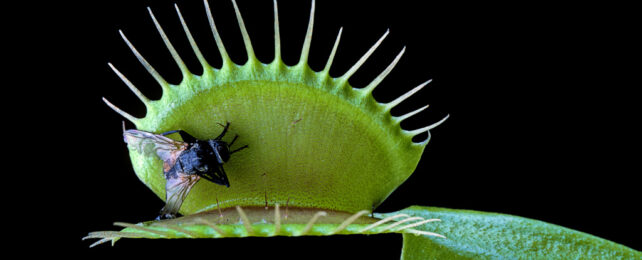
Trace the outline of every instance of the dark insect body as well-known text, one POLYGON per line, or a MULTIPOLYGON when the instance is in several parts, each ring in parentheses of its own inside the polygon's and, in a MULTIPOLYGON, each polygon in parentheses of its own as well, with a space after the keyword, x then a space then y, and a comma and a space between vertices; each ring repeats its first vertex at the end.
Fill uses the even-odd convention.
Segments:
POLYGON ((159 135, 148 132, 130 129, 125 131, 123 124, 124 138, 125 142, 132 148, 143 154, 156 154, 163 162, 163 171, 166 181, 166 203, 157 219, 175 218, 182 203, 193 186, 199 181, 201 177, 220 185, 230 186, 223 164, 230 159, 230 155, 247 147, 246 145, 230 152, 230 148, 237 139, 238 135, 229 143, 221 140, 225 135, 231 123, 228 122, 219 136, 214 139, 199 140, 182 130, 175 130, 163 133, 159 135), (164 136, 178 132, 182 138, 183 142, 174 140, 164 136))

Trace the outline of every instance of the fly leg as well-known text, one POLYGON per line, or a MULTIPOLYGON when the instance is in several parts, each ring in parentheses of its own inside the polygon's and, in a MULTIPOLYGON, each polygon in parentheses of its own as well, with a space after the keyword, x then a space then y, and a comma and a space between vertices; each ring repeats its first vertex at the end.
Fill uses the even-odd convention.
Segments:
POLYGON ((226 122, 226 125, 225 125, 223 130, 219 136, 214 139, 215 140, 221 140, 221 139, 226 133, 229 127, 230 123, 231 122, 226 122))
POLYGON ((245 145, 241 147, 230 152, 230 154, 232 154, 246 148, 248 148, 248 145, 245 145))

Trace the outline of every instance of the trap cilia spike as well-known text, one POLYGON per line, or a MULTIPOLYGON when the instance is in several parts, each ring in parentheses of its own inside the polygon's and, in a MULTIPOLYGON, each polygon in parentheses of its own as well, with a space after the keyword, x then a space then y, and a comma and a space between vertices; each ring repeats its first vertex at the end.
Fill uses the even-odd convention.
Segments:
MULTIPOLYGON (((220 136, 221 124, 230 121, 229 136, 238 136, 239 142, 250 147, 225 164, 229 187, 208 181, 200 181, 185 193, 179 212, 183 217, 134 224, 119 222, 113 223, 124 230, 91 232, 83 239, 99 239, 92 246, 122 238, 201 238, 293 236, 316 236, 348 234, 404 233, 403 257, 417 259, 465 257, 530 258, 642 258, 641 252, 583 233, 539 221, 501 214, 414 206, 393 213, 375 213, 371 212, 413 173, 430 138, 430 131, 448 118, 415 130, 401 130, 400 122, 426 109, 427 105, 400 116, 391 116, 390 110, 429 84, 430 79, 388 103, 379 103, 372 96, 373 91, 393 69, 405 52, 404 47, 385 69, 363 88, 353 88, 347 81, 366 61, 388 35, 387 30, 361 58, 340 77, 330 77, 329 72, 338 49, 342 32, 340 28, 324 69, 314 72, 308 65, 316 4, 313 0, 306 34, 298 63, 290 67, 282 62, 277 2, 274 0, 274 60, 267 64, 261 63, 256 57, 237 3, 232 0, 248 59, 244 65, 233 64, 215 25, 209 3, 205 0, 204 7, 222 63, 220 69, 210 66, 198 47, 179 8, 175 6, 178 17, 193 51, 203 69, 203 75, 192 75, 150 9, 149 13, 156 28, 183 76, 179 85, 169 84, 140 53, 121 30, 120 35, 136 57, 164 91, 159 100, 149 100, 114 65, 108 64, 118 76, 146 106, 147 114, 142 118, 134 117, 103 98, 107 105, 135 125, 140 133, 165 133, 180 130, 199 140, 209 140, 220 136), (428 136, 423 142, 413 142, 411 138, 424 132, 428 136)), ((141 152, 128 144, 133 168, 140 180, 161 199, 166 200, 166 180, 163 174, 164 162, 156 156, 141 152)), ((221 142, 234 143, 237 137, 230 141, 223 136, 221 142)), ((182 136, 167 136, 178 142, 182 136)))
MULTIPOLYGON (((328 75, 338 49, 342 28, 340 29, 324 69, 318 72, 311 70, 308 64, 314 22, 315 4, 312 0, 309 21, 299 61, 295 66, 286 66, 282 60, 277 5, 274 0, 275 60, 264 65, 256 57, 236 1, 232 1, 248 58, 247 64, 239 65, 233 63, 218 32, 208 2, 204 1, 207 18, 223 63, 221 68, 212 68, 203 56, 176 4, 176 12, 192 49, 203 69, 203 75, 195 75, 190 72, 149 7, 149 14, 157 30, 183 76, 180 85, 170 85, 140 53, 121 30, 120 35, 135 56, 164 90, 160 100, 148 100, 113 64, 108 64, 116 74, 148 108, 145 118, 136 118, 104 99, 107 105, 135 125, 139 132, 160 133, 180 129, 200 139, 210 139, 216 136, 221 122, 231 122, 230 131, 251 147, 226 164, 229 188, 202 180, 190 190, 179 210, 185 217, 174 220, 180 222, 150 222, 140 226, 117 223, 127 228, 121 232, 95 232, 87 236, 103 242, 121 237, 182 237, 177 233, 199 237, 204 236, 191 228, 212 229, 216 237, 234 236, 235 232, 226 231, 226 225, 245 223, 243 236, 286 235, 392 232, 410 232, 439 236, 430 232, 415 230, 408 225, 397 228, 391 225, 397 218, 378 219, 372 211, 413 172, 430 137, 429 131, 444 121, 417 130, 407 131, 400 128, 400 122, 421 111, 428 106, 398 117, 390 116, 391 109, 427 85, 427 81, 391 102, 382 104, 375 101, 371 93, 392 70, 405 52, 405 46, 386 68, 365 87, 359 89, 350 87, 348 80, 366 61, 388 35, 388 31, 342 76, 334 78, 328 75), (266 214, 277 216, 271 224, 272 232, 262 231, 238 217, 264 218, 266 214), (428 132, 428 139, 419 143, 412 142, 413 136, 428 132), (315 229, 319 224, 334 226, 325 230, 315 229), (234 219, 225 225, 220 218, 234 219), (295 224, 299 229, 283 228, 295 224), (278 205, 286 205, 285 211, 279 209, 278 205)), ((141 153, 130 144, 131 160, 138 177, 163 200, 166 192, 162 168, 157 156, 141 153)), ((423 225, 418 218, 404 218, 423 225)))

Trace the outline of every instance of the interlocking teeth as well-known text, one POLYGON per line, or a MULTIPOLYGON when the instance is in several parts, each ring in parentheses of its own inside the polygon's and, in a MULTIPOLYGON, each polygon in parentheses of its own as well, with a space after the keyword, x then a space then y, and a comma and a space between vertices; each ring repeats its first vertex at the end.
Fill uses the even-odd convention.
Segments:
POLYGON ((277 0, 273 0, 274 18, 274 24, 275 44, 275 56, 274 61, 276 62, 281 60, 281 53, 280 34, 278 12, 277 0))
POLYGON ((343 222, 329 234, 331 235, 336 234, 341 231, 345 229, 346 227, 352 223, 357 219, 362 216, 370 213, 371 212, 366 210, 362 210, 354 214, 343 222))
POLYGON ((405 226, 399 227, 401 228, 394 229, 391 231, 399 231, 414 227, 422 225, 426 223, 438 221, 442 221, 439 219, 426 219, 410 224, 409 224, 405 226))
POLYGON ((397 218, 402 217, 408 217, 408 215, 406 214, 398 214, 396 215, 390 216, 380 220, 366 227, 359 231, 361 233, 362 233, 369 230, 373 228, 384 224, 388 222, 392 221, 397 218))
POLYGON ((119 32, 122 38, 139 61, 145 68, 154 78, 163 88, 167 88, 169 85, 165 80, 147 61, 136 49, 131 42, 130 42, 122 31, 123 30, 119 30, 119 32))
MULTIPOLYGON (((360 233, 401 232, 412 233, 420 235, 444 237, 441 235, 426 231, 416 230, 411 228, 440 220, 436 219, 426 219, 400 214, 385 218, 356 231, 348 227, 361 217, 371 212, 363 210, 352 215, 339 224, 331 231, 325 231, 329 235, 336 234, 340 232, 360 233)), ((90 247, 110 241, 114 242, 122 237, 169 237, 171 232, 178 232, 190 237, 203 237, 203 235, 187 229, 183 227, 162 222, 157 222, 149 226, 117 222, 113 225, 124 227, 138 232, 122 232, 106 231, 89 233, 84 239, 95 238, 101 238, 90 247), (170 232, 160 231, 158 227, 167 228, 170 232)), ((267 235, 276 236, 285 233, 297 236, 302 236, 310 233, 315 225, 320 218, 329 215, 324 211, 317 211, 307 222, 303 228, 299 227, 293 231, 287 222, 282 224, 279 206, 277 203, 274 214, 274 231, 267 235)), ((168 38, 152 11, 148 8, 149 14, 166 47, 185 78, 193 76, 168 38)), ((387 77, 398 63, 405 52, 404 46, 391 63, 375 78, 365 87, 354 90, 361 92, 363 98, 371 98, 372 91, 387 77)), ((216 27, 208 1, 204 0, 204 5, 212 33, 223 62, 223 67, 232 68, 233 64, 227 52, 216 27)), ((366 61, 381 44, 389 34, 388 29, 349 70, 337 79, 339 83, 336 87, 342 87, 366 61)), ((315 11, 315 0, 312 0, 308 25, 299 61, 296 66, 307 66, 313 34, 315 11)), ((119 34, 139 61, 165 91, 171 86, 136 49, 120 29, 119 34)), ((249 62, 258 64, 251 41, 236 1, 232 0, 237 20, 241 31, 249 62)), ((211 68, 202 54, 191 33, 179 8, 175 5, 176 11, 186 36, 194 53, 204 68, 211 68)), ((274 19, 275 63, 282 65, 281 54, 281 48, 277 2, 274 0, 274 19)), ((386 114, 432 81, 428 80, 392 101, 382 105, 386 114)), ((110 62, 108 64, 113 71, 146 106, 150 107, 151 101, 142 93, 119 71, 110 62)), ((203 219, 196 219, 197 225, 203 225, 211 227, 210 236, 218 237, 239 236, 231 232, 227 232, 220 226, 203 219)), ((321 76, 327 77, 335 57, 342 34, 343 28, 340 28, 324 69, 320 72, 321 76)), ((259 228, 254 229, 243 209, 237 205, 236 209, 240 217, 246 232, 243 236, 262 235, 259 228)), ((404 132, 413 136, 426 132, 428 133, 428 139, 420 144, 426 144, 430 138, 430 130, 443 123, 450 116, 446 116, 441 120, 428 126, 418 129, 404 132)), ((142 119, 130 115, 103 98, 104 102, 113 110, 136 125, 142 119)), ((426 109, 427 105, 408 113, 394 118, 398 123, 426 109)))
POLYGON ((228 234, 223 230, 215 224, 206 220, 201 218, 197 218, 196 221, 198 223, 204 224, 204 225, 208 226, 214 230, 219 236, 224 237, 228 236, 228 234))
POLYGON ((137 118, 125 112, 116 106, 114 105, 105 98, 103 96, 102 100, 113 110, 131 122, 135 124, 141 119, 139 118, 137 118))
POLYGON ((389 111, 396 106, 411 96, 416 93, 432 81, 432 79, 423 83, 409 91, 404 94, 396 99, 386 104, 385 105, 387 110, 389 111))
POLYGON ((153 229, 145 227, 141 225, 134 224, 122 222, 114 222, 113 225, 116 226, 134 229, 150 233, 157 235, 161 237, 166 237, 166 233, 153 229))
POLYGON ((369 94, 376 88, 394 68, 403 55, 405 51, 406 47, 404 46, 403 48, 390 65, 381 73, 368 85, 362 89, 362 91, 369 94))
POLYGON ((341 77, 344 81, 346 81, 360 68, 371 55, 380 45, 387 36, 389 33, 389 28, 372 47, 341 77))
MULTIPOLYGON (((246 213, 241 207, 237 206, 236 210, 242 223, 222 225, 215 224, 202 217, 194 218, 191 224, 176 222, 170 222, 158 221, 147 224, 134 224, 115 221, 114 225, 127 228, 136 232, 120 231, 105 231, 91 232, 81 240, 92 239, 100 239, 90 246, 91 247, 110 241, 114 242, 121 238, 167 238, 186 237, 193 238, 267 236, 287 235, 300 236, 308 235, 320 218, 329 215, 324 211, 318 211, 311 217, 303 228, 298 224, 282 229, 280 208, 277 203, 274 208, 273 232, 267 233, 255 230, 246 213), (242 225, 246 232, 240 233, 233 231, 228 232, 223 229, 237 230, 231 226, 242 225), (189 228, 192 225, 203 225, 211 228, 210 231, 189 228)), ((348 227, 361 217, 370 213, 365 209, 349 216, 340 223, 333 223, 337 226, 329 232, 326 228, 314 231, 321 232, 325 235, 334 235, 346 230, 344 233, 355 234, 386 233, 411 233, 419 235, 433 236, 445 238, 444 236, 433 232, 411 229, 432 222, 442 221, 438 219, 425 219, 421 217, 398 214, 387 217, 358 230, 348 227)), ((321 222, 325 225, 330 224, 321 222)))
MULTIPOLYGON (((171 55, 185 77, 190 77, 192 75, 175 49, 149 7, 148 8, 149 13, 159 33, 171 55)), ((387 67, 365 87, 357 90, 363 93, 363 98, 369 98, 372 92, 388 75, 398 63, 405 52, 405 46, 387 67)), ((228 66, 232 63, 216 27, 208 1, 204 0, 204 5, 210 26, 217 46, 223 61, 223 67, 228 66)), ((315 9, 315 0, 312 0, 309 21, 303 46, 301 51, 301 55, 297 66, 307 65, 313 32, 315 9)), ((170 86, 161 75, 152 67, 127 38, 121 30, 119 30, 122 38, 140 62, 164 89, 170 86)), ((253 62, 257 61, 248 32, 246 28, 236 1, 232 0, 236 16, 242 35, 249 61, 253 62)), ((388 29, 379 39, 352 67, 339 78, 344 84, 365 62, 380 45, 389 33, 388 29)), ((210 68, 188 28, 178 6, 175 3, 175 8, 183 28, 193 50, 199 61, 204 68, 210 68)), ((275 45, 275 62, 282 63, 278 12, 277 1, 274 0, 274 23, 275 45)), ((394 100, 384 105, 387 112, 426 86, 432 80, 428 80, 394 100)), ((330 55, 324 68, 320 73, 328 75, 339 44, 343 28, 340 28, 330 55)), ((139 98, 142 102, 148 105, 150 101, 110 63, 109 65, 114 71, 139 98)), ((443 122, 448 116, 443 120, 430 126, 408 132, 415 135, 428 131, 443 122)), ((131 121, 137 119, 105 101, 111 108, 131 121)), ((401 121, 424 110, 427 106, 395 118, 401 121)))
POLYGON ((236 206, 236 209, 240 217, 248 235, 253 235, 254 233, 253 229, 248 217, 247 216, 240 206, 236 206))
POLYGON ((150 16, 155 24, 156 28, 160 35, 167 48, 171 54, 172 57, 180 69, 184 78, 190 77, 192 75, 175 49, 168 38, 161 26, 153 14, 152 10, 148 7, 148 11, 150 16))
POLYGON ((429 105, 427 105, 420 108, 408 113, 398 117, 396 117, 399 122, 400 122, 422 111, 429 107, 429 105))
POLYGON ((236 2, 235 0, 232 0, 233 5, 235 10, 235 12, 239 25, 241 31, 245 46, 248 57, 248 62, 253 62, 257 60, 254 52, 253 49, 250 38, 243 20, 236 2))
POLYGON ((418 129, 410 131, 407 132, 411 133, 414 136, 420 134, 424 132, 427 132, 432 129, 438 126, 444 122, 449 118, 449 115, 448 115, 444 117, 444 118, 437 122, 423 128, 418 129))
POLYGON ((204 4, 209 23, 218 49, 223 61, 223 67, 230 66, 232 65, 232 62, 225 48, 217 29, 214 21, 210 7, 207 0, 204 0, 204 4))
POLYGON ((184 31, 188 40, 189 41, 193 51, 197 57, 203 68, 207 68, 210 67, 208 63, 202 54, 195 41, 183 17, 177 4, 174 5, 184 31))
POLYGON ((147 107, 150 101, 150 100, 139 91, 127 78, 110 63, 108 63, 109 66, 117 75, 130 89, 147 107))
POLYGON ((330 55, 325 67, 322 72, 323 74, 328 75, 338 47, 343 29, 343 27, 342 26, 339 30, 337 37, 333 46, 333 48, 330 55))
POLYGON ((301 236, 305 235, 310 231, 314 224, 318 219, 318 218, 323 216, 327 216, 327 213, 324 211, 317 211, 313 216, 308 222, 303 230, 297 234, 297 236, 301 236))
POLYGON ((274 219, 275 227, 274 231, 272 235, 275 236, 280 234, 281 228, 281 221, 279 204, 277 203, 276 202, 275 209, 275 217, 274 219))
POLYGON ((307 65, 308 61, 309 52, 312 38, 313 28, 314 19, 315 7, 315 0, 312 0, 310 15, 308 26, 301 54, 299 61, 299 66, 303 66, 307 65))

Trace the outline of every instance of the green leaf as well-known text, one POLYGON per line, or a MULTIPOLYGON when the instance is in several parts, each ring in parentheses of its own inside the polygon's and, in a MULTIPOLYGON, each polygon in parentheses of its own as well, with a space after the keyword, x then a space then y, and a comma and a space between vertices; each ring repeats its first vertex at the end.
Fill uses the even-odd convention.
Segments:
POLYGON ((499 258, 522 259, 642 259, 642 253, 627 247, 592 235, 536 220, 503 214, 429 207, 413 206, 398 212, 385 214, 390 215, 402 213, 427 219, 438 218, 442 221, 415 227, 413 229, 443 234, 446 238, 433 237, 404 233, 402 259, 494 259, 499 258))
MULTIPOLYGON (((356 88, 349 84, 350 78, 387 36, 388 31, 342 77, 329 76, 330 63, 323 71, 313 71, 307 63, 309 44, 304 45, 300 62, 293 66, 286 65, 280 57, 278 47, 271 63, 263 64, 253 53, 248 34, 243 34, 248 56, 245 64, 234 64, 229 58, 213 26, 224 63, 220 69, 212 67, 200 57, 203 75, 192 74, 182 62, 157 23, 159 32, 182 71, 183 77, 179 85, 168 84, 143 58, 121 31, 122 37, 149 72, 160 84, 163 90, 161 98, 157 100, 148 99, 112 66, 115 72, 146 106, 146 115, 142 118, 134 117, 105 100, 108 106, 136 125, 138 130, 157 134, 178 129, 183 130, 200 140, 213 139, 221 133, 221 125, 230 122, 229 132, 222 141, 230 142, 238 135, 238 146, 249 145, 248 149, 233 156, 224 166, 230 183, 230 188, 210 182, 201 180, 191 189, 180 209, 180 214, 187 215, 219 208, 247 207, 279 204, 307 208, 317 208, 355 213, 365 209, 370 210, 380 204, 413 173, 430 138, 430 131, 444 120, 409 132, 400 127, 401 122, 427 107, 399 116, 391 116, 392 109, 428 84, 430 79, 388 103, 377 102, 371 93, 399 60, 404 51, 370 84, 356 88), (413 142, 413 137, 425 133, 429 135, 423 142, 413 142)), ((131 149, 130 156, 133 168, 140 180, 162 199, 166 200, 166 184, 162 162, 156 155, 142 154, 131 149)), ((312 38, 312 22, 305 41, 312 38)), ((406 82, 392 82, 390 86, 399 86, 406 82)), ((274 20, 274 29, 279 27, 278 20, 274 20)), ((235 8, 237 17, 241 17, 239 10, 235 8)), ((199 51, 194 48, 195 55, 200 56, 199 51)), ((177 133, 169 138, 178 138, 177 133)), ((242 32, 246 28, 240 23, 242 32)))

